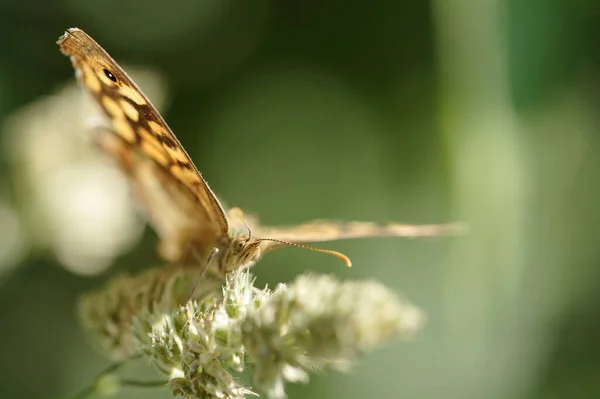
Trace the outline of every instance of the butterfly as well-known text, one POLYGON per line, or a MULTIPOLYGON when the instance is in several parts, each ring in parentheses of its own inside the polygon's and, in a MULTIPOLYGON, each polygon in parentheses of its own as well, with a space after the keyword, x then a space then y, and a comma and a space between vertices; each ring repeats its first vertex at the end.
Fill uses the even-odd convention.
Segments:
POLYGON ((94 139, 99 147, 113 159, 127 176, 134 194, 159 238, 158 251, 162 258, 170 263, 193 263, 204 262, 211 272, 221 275, 238 268, 251 266, 263 255, 278 248, 296 246, 336 256, 348 266, 352 264, 348 256, 336 251, 311 247, 305 244, 343 239, 366 237, 401 236, 411 237, 461 233, 464 226, 460 223, 429 225, 411 225, 394 223, 380 224, 368 222, 337 222, 320 220, 289 227, 273 227, 260 225, 255 217, 245 215, 239 207, 226 210, 200 173, 163 118, 137 86, 107 52, 85 32, 77 28, 70 28, 58 40, 61 51, 71 59, 78 81, 94 98, 108 118, 109 126, 95 129, 94 139))

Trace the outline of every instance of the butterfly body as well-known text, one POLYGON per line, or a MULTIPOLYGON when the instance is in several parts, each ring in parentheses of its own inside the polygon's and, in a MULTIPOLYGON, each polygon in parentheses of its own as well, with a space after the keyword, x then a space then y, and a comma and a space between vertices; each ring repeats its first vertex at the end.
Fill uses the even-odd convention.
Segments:
POLYGON ((255 218, 247 218, 239 208, 225 210, 163 118, 137 86, 107 52, 81 29, 72 28, 59 38, 58 43, 63 53, 70 57, 79 82, 91 94, 107 116, 110 125, 96 128, 94 138, 99 147, 116 161, 122 171, 127 175, 134 194, 160 239, 158 249, 161 256, 170 263, 191 264, 205 263, 209 271, 221 275, 236 268, 250 266, 267 252, 286 246, 297 246, 335 255, 350 266, 350 261, 346 256, 335 251, 306 247, 303 243, 326 241, 349 238, 384 236, 434 236, 442 234, 455 234, 463 231, 460 224, 425 225, 421 226, 391 223, 380 226, 373 223, 316 221, 289 227, 261 226, 255 218))

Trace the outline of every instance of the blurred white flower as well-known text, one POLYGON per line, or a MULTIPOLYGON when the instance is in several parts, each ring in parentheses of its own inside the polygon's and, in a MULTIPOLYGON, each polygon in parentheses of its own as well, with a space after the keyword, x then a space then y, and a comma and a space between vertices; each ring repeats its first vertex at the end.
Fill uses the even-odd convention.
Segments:
MULTIPOLYGON (((139 241, 143 230, 143 224, 136 211, 124 177, 101 151, 96 148, 88 134, 92 121, 104 120, 104 116, 91 98, 78 87, 73 78, 73 83, 67 85, 48 97, 37 100, 14 113, 2 127, 3 135, 7 142, 3 147, 9 151, 7 157, 12 161, 15 207, 24 221, 26 234, 34 247, 52 251, 59 261, 71 271, 81 274, 96 274, 110 266, 115 258, 126 252, 139 241)), ((133 69, 132 74, 159 109, 164 99, 165 85, 158 75, 150 71, 137 71, 133 69)), ((0 234, 4 233, 6 224, 2 224, 0 234)))
POLYGON ((0 276, 5 274, 18 264, 27 252, 27 244, 24 236, 23 227, 19 217, 14 208, 0 196, 0 229, 0 276))

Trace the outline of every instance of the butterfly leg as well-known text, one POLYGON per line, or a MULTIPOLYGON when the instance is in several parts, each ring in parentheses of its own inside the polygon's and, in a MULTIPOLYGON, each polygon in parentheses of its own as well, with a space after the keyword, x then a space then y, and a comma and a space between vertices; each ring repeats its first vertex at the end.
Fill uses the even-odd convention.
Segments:
MULTIPOLYGON (((210 264, 214 258, 219 252, 219 249, 215 246, 210 253, 206 261, 200 270, 198 277, 197 277, 185 303, 189 302, 192 298, 201 280, 205 274, 208 269, 210 264)), ((200 257, 194 250, 194 256, 198 258, 200 257)))

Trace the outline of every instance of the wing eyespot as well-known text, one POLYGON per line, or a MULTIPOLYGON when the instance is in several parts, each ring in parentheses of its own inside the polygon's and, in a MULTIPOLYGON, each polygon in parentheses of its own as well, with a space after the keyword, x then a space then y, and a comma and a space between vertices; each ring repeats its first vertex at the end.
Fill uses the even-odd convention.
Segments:
POLYGON ((117 82, 117 78, 116 77, 113 73, 106 69, 103 69, 103 71, 106 77, 112 81, 116 83, 117 82))

